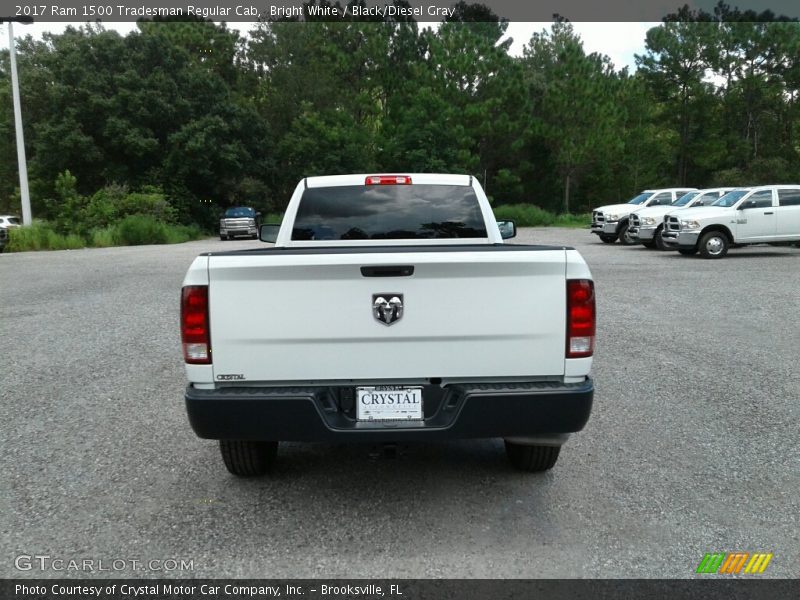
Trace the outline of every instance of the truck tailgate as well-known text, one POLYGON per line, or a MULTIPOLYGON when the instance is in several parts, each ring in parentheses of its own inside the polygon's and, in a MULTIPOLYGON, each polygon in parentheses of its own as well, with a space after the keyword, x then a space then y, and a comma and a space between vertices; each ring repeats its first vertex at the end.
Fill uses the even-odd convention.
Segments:
POLYGON ((211 342, 214 377, 235 375, 249 383, 333 380, 388 380, 431 378, 481 378, 555 376, 564 374, 566 250, 559 248, 491 246, 453 249, 351 252, 345 250, 305 252, 272 251, 210 255, 209 262, 211 342), (391 325, 382 324, 372 313, 373 295, 402 296, 404 308, 402 317, 391 325), (413 266, 413 276, 363 276, 361 267, 386 267, 413 266))

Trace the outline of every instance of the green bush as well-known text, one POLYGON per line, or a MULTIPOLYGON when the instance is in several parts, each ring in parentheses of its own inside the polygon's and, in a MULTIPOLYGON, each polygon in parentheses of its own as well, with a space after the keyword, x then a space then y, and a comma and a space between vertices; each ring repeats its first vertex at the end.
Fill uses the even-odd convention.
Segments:
POLYGON ((68 169, 57 176, 55 183, 56 199, 49 202, 55 211, 55 219, 47 226, 53 229, 56 233, 66 235, 77 232, 84 233, 81 219, 87 200, 77 192, 77 180, 68 169))
POLYGON ((518 227, 547 227, 551 226, 562 227, 583 227, 588 226, 591 220, 591 214, 556 214, 531 204, 511 204, 498 206, 493 209, 495 216, 498 220, 513 220, 518 227))
POLYGON ((176 222, 176 211, 170 204, 166 196, 160 189, 152 187, 146 187, 142 191, 129 193, 122 198, 117 207, 118 216, 123 217, 130 215, 149 215, 161 222, 167 224, 176 222))
POLYGON ((114 228, 113 233, 113 238, 116 245, 131 245, 164 244, 168 243, 168 239, 167 226, 153 217, 146 215, 130 215, 121 220, 114 228))
POLYGON ((96 192, 88 201, 84 209, 76 216, 76 220, 89 231, 100 228, 104 228, 128 216, 135 215, 148 215, 163 223, 174 223, 176 219, 176 211, 170 204, 167 198, 158 188, 148 187, 139 192, 129 192, 127 186, 111 184, 96 192))
POLYGON ((127 186, 112 184, 104 187, 96 192, 88 201, 84 209, 79 217, 85 227, 90 231, 97 229, 106 228, 120 218, 119 207, 128 193, 127 186))

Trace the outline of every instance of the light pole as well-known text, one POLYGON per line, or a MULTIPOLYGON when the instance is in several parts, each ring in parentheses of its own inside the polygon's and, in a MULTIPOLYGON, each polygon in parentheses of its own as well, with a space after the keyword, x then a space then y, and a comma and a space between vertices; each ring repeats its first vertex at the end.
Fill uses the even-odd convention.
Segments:
POLYGON ((8 22, 10 60, 12 80, 12 92, 15 117, 16 140, 20 185, 23 225, 31 225, 32 219, 27 173, 27 169, 21 113, 19 86, 16 62, 15 46, 12 22, 33 23, 33 17, 20 16, 18 17, 0 17, 0 22, 8 22))

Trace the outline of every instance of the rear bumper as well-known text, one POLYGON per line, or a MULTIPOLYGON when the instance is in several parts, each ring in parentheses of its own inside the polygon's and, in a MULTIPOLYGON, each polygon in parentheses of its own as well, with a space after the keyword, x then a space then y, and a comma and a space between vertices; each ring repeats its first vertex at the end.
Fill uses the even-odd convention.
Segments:
POLYGON ((446 387, 425 386, 423 390, 424 420, 415 422, 359 422, 354 419, 353 387, 246 388, 238 387, 203 390, 188 386, 185 395, 186 406, 190 423, 196 434, 201 438, 276 441, 366 441, 375 442, 505 437, 533 437, 543 434, 571 433, 582 430, 589 417, 593 399, 593 381, 588 377, 584 382, 573 384, 538 382, 511 384, 460 384, 446 387))

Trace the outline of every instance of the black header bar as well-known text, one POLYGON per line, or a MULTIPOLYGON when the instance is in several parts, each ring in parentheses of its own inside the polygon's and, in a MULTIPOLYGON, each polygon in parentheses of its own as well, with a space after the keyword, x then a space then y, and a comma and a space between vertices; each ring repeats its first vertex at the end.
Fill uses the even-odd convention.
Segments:
MULTIPOLYGON (((158 18, 189 19, 203 18, 219 22, 250 22, 288 18, 303 20, 400 21, 413 20, 424 24, 457 18, 456 3, 452 0, 360 0, 356 2, 320 0, 171 0, 17 0, 4 5, 2 17, 31 17, 37 22, 119 22, 158 18)), ((712 14, 718 0, 563 0, 535 0, 531 2, 516 0, 487 0, 473 3, 467 0, 465 4, 484 4, 495 15, 508 21, 527 22, 550 22, 556 14, 573 21, 602 22, 643 22, 660 21, 667 15, 676 13, 683 5, 712 14)), ((795 19, 800 18, 800 4, 795 0, 726 0, 730 7, 759 14, 767 11, 795 19)), ((470 11, 469 20, 481 19, 482 11, 470 11)))

